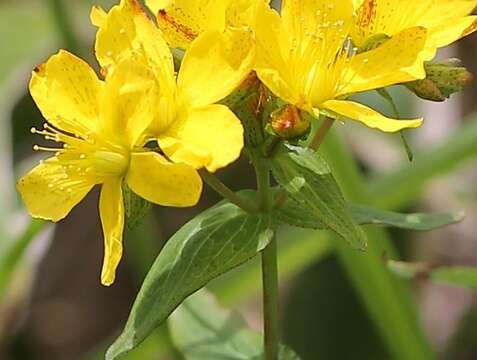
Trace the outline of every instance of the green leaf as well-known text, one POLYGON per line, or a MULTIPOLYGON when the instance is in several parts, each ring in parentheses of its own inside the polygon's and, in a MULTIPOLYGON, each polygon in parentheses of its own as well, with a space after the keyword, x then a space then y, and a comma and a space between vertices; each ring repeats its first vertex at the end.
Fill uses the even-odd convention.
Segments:
POLYGON ((280 185, 285 188, 291 198, 300 204, 300 207, 306 208, 315 218, 320 220, 326 227, 339 235, 355 248, 363 250, 366 248, 366 238, 363 231, 359 228, 352 218, 340 189, 334 178, 328 165, 319 154, 311 150, 298 147, 287 146, 287 151, 280 150, 272 159, 271 164, 273 175, 280 185))
POLYGON ((205 211, 182 227, 167 243, 154 263, 145 280, 134 304, 124 331, 107 352, 106 359, 111 360, 133 349, 140 343, 159 325, 166 320, 173 310, 189 295, 206 285, 209 281, 251 259, 267 245, 273 236, 271 215, 265 214, 247 214, 237 207, 229 203, 221 203, 205 211))
POLYGON ((449 225, 457 223, 463 220, 465 216, 463 212, 429 214, 419 213, 404 214, 395 212, 374 209, 356 205, 351 205, 351 211, 355 220, 358 224, 375 224, 411 230, 424 231, 428 231, 440 228, 449 225))
MULTIPOLYGON (((263 339, 261 335, 251 330, 238 313, 223 309, 218 305, 214 297, 205 290, 201 291, 188 298, 172 315, 168 321, 173 342, 184 355, 186 360, 264 360, 263 349, 263 339)), ((299 360, 298 356, 291 350, 281 345, 279 360, 299 360)))
MULTIPOLYGON (((464 212, 428 214, 418 213, 405 214, 394 212, 375 209, 353 204, 348 204, 349 210, 355 222, 360 225, 372 224, 393 227, 410 230, 424 231, 428 231, 436 229, 459 222, 464 218, 464 212)), ((308 209, 292 199, 289 199, 281 208, 276 211, 277 218, 290 225, 304 228, 317 229, 317 230, 328 229, 326 225, 312 212, 308 211, 308 209)))
POLYGON ((445 283, 466 288, 477 289, 477 267, 436 267, 431 265, 431 264, 419 262, 406 262, 389 260, 387 263, 389 270, 396 275, 407 279, 420 278, 428 279, 434 282, 445 283))

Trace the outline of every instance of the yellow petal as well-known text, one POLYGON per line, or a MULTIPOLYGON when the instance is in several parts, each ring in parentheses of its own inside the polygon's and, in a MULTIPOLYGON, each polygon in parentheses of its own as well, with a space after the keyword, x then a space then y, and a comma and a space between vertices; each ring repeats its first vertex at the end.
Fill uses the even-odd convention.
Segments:
POLYGON ((91 22, 94 26, 99 27, 103 26, 104 22, 106 21, 107 13, 99 6, 93 6, 90 13, 90 18, 91 22))
POLYGON ((159 30, 148 17, 137 0, 122 0, 120 4, 112 8, 97 33, 95 46, 96 56, 101 66, 107 68, 116 65, 120 60, 133 54, 141 54, 146 65, 154 69, 163 84, 164 90, 169 91, 174 82, 174 71, 172 55, 159 30))
POLYGON ((122 179, 112 179, 102 185, 99 208, 104 238, 104 257, 101 275, 101 283, 106 286, 110 286, 115 281, 116 270, 121 259, 123 250, 122 243, 124 224, 124 208, 122 188, 122 179))
POLYGON ((136 194, 153 203, 165 206, 180 207, 185 207, 194 206, 199 200, 202 190, 202 181, 196 169, 188 165, 172 163, 156 153, 152 152, 145 152, 141 153, 132 153, 130 167, 126 178, 128 185, 136 194))
POLYGON ((32 74, 30 85, 30 92, 42 115, 53 125, 58 128, 74 134, 84 135, 98 130, 99 104, 103 90, 103 84, 89 65, 79 58, 61 49, 57 54, 53 56, 44 64, 38 66, 32 74))
POLYGON ((237 0, 231 1, 226 11, 226 21, 227 25, 236 27, 247 26, 254 28, 256 22, 257 10, 258 10, 257 6, 260 2, 265 5, 268 6, 270 2, 269 0, 237 0))
POLYGON ((195 40, 185 55, 181 67, 178 77, 178 93, 183 102, 190 106, 201 106, 213 104, 229 95, 249 74, 252 68, 255 52, 253 37, 251 31, 241 28, 229 28, 224 32, 208 32, 203 34, 195 40))
POLYGON ((209 171, 214 172, 218 169, 226 166, 236 160, 240 155, 243 145, 243 128, 240 122, 236 117, 226 106, 218 105, 212 105, 205 107, 192 110, 188 115, 174 123, 167 131, 159 136, 159 144, 161 148, 174 162, 185 163, 197 168, 206 167, 209 171))
POLYGON ((261 81, 277 96, 289 103, 296 104, 300 99, 300 95, 295 86, 295 82, 291 72, 291 67, 287 63, 287 58, 291 44, 289 36, 286 32, 279 14, 261 1, 257 12, 257 19, 255 29, 257 48, 257 52, 255 69, 261 81))
POLYGON ((331 25, 338 21, 351 20, 353 12, 353 1, 349 0, 283 0, 282 9, 282 17, 285 27, 290 33, 291 36, 302 39, 315 34, 319 31, 325 31, 328 27, 331 31, 335 31, 331 25), (329 25, 319 26, 326 23, 329 25))
POLYGON ((421 27, 417 27, 404 30, 392 38, 376 49, 354 56, 349 63, 341 81, 341 85, 336 96, 373 89, 381 88, 390 85, 424 78, 426 76, 421 56, 426 43, 426 29, 421 27))
MULTIPOLYGON (((439 26, 432 28, 429 33, 429 46, 433 48, 437 48, 446 46, 476 31, 477 29, 477 16, 467 16, 465 17, 459 18, 442 24, 439 26)), ((431 58, 426 60, 433 59, 431 58)))
POLYGON ((108 76, 106 80, 105 94, 103 108, 103 125, 107 130, 110 137, 117 139, 116 141, 132 149, 136 145, 142 146, 146 136, 145 131, 151 124, 155 118, 160 93, 159 89, 159 85, 153 71, 145 66, 140 62, 136 61, 134 57, 130 57, 120 62, 108 76))
POLYGON ((229 0, 146 0, 146 4, 157 17, 158 26, 162 31, 168 43, 172 47, 186 49, 195 38, 206 31, 223 31, 225 27, 225 15, 229 0))
POLYGON ((472 27, 472 21, 464 18, 471 14, 477 5, 477 0, 422 0, 418 1, 410 0, 362 0, 362 5, 357 12, 358 13, 356 26, 353 32, 353 40, 358 46, 362 46, 366 39, 376 34, 385 34, 391 36, 409 27, 421 26, 429 29, 429 40, 425 60, 431 59, 435 54, 437 48, 448 45, 470 32, 465 30, 472 27))
POLYGON ((364 1, 365 0, 353 0, 353 8, 355 9, 357 9, 361 6, 364 1))
POLYGON ((361 104, 351 101, 329 100, 322 104, 321 108, 329 110, 335 113, 350 119, 358 121, 371 128, 375 128, 384 132, 396 132, 408 128, 414 128, 419 127, 422 123, 423 119, 405 120, 400 120, 388 118, 369 108, 361 104))
POLYGON ((352 33, 352 37, 355 44, 359 47, 363 45, 365 41, 374 35, 379 34, 384 34, 392 36, 407 28, 419 26, 425 26, 422 22, 423 20, 435 4, 435 0, 365 0, 357 11, 356 24, 352 33))
POLYGON ((56 158, 52 158, 37 166, 17 182, 17 188, 31 216, 47 220, 58 221, 66 217, 69 213, 86 195, 95 184, 85 179, 72 179, 67 177, 62 166, 57 162, 56 158))
POLYGON ((477 0, 434 0, 432 5, 420 20, 419 25, 430 29, 442 27, 446 25, 452 25, 452 22, 458 19, 469 16, 477 6, 477 0))

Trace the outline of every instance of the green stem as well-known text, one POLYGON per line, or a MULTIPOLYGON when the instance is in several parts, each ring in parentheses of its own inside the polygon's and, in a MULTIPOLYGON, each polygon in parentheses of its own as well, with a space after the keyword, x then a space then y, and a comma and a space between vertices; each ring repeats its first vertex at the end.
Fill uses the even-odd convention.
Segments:
POLYGON ((278 320, 279 309, 278 296, 279 298, 278 281, 277 248, 277 239, 274 235, 270 243, 262 252, 262 271, 263 293, 264 332, 265 358, 267 360, 278 360, 279 334, 279 318, 278 320))
POLYGON ((265 166, 262 159, 253 159, 252 161, 254 164, 256 172, 258 193, 259 207, 261 211, 268 212, 271 208, 271 203, 270 178, 270 172, 265 166))
MULTIPOLYGON (((274 236, 269 244, 262 252, 262 273, 263 295, 264 336, 265 360, 278 360, 279 342, 279 299, 278 276, 277 251, 277 243, 276 236, 274 236)), ((270 212, 272 205, 271 191, 270 184, 270 172, 262 160, 252 157, 256 171, 259 201, 259 207, 262 212, 270 212)))
POLYGON ((239 196, 233 191, 218 179, 217 177, 205 170, 200 170, 199 172, 204 182, 205 182, 215 191, 224 198, 239 207, 246 212, 251 213, 256 213, 259 211, 255 206, 239 196))
POLYGON ((49 5, 55 22, 65 47, 69 50, 76 53, 80 51, 79 43, 75 35, 74 29, 63 0, 49 0, 49 5))
POLYGON ((334 123, 334 119, 327 117, 325 117, 325 118, 322 125, 321 126, 318 130, 309 146, 310 149, 316 150, 319 148, 329 131, 334 123))

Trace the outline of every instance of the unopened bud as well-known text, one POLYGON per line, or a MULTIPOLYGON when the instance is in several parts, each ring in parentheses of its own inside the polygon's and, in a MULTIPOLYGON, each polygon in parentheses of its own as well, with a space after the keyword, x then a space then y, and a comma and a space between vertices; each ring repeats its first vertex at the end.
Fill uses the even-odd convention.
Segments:
POLYGON ((266 89, 259 80, 255 72, 252 72, 234 92, 221 102, 230 108, 241 121, 245 132, 245 142, 247 147, 258 147, 265 141, 263 113, 268 97, 266 89))
POLYGON ((271 115, 271 120, 270 124, 271 128, 276 135, 283 138, 288 139, 296 138, 301 136, 308 132, 310 125, 309 120, 304 117, 301 112, 296 106, 290 105, 284 105, 284 106, 274 111, 271 115))
POLYGON ((441 62, 429 62, 425 63, 426 77, 425 79, 411 82, 405 84, 407 88, 416 94, 417 96, 426 100, 441 102, 448 98, 453 94, 462 91, 473 79, 473 75, 464 67, 460 66, 461 64, 460 60, 456 59, 448 59, 441 62))

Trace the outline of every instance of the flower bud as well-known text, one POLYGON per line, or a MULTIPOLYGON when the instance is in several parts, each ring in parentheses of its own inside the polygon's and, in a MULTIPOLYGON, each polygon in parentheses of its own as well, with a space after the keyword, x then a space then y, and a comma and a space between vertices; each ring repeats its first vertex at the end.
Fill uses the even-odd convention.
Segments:
POLYGON ((245 143, 247 147, 259 147, 265 140, 264 123, 264 112, 269 100, 269 93, 258 78, 255 72, 252 72, 234 92, 221 102, 230 108, 241 121, 244 128, 245 136, 245 143))
POLYGON ((290 139, 299 137, 303 135, 309 131, 310 127, 310 123, 308 119, 303 116, 301 112, 296 106, 290 105, 285 105, 272 112, 271 117, 270 126, 274 133, 278 136, 286 139, 290 139))
POLYGON ((441 102, 448 98, 453 94, 462 91, 464 87, 470 83, 473 79, 473 75, 464 67, 460 66, 461 64, 460 60, 456 59, 449 59, 439 62, 429 62, 425 63, 426 77, 425 79, 406 83, 405 86, 419 97, 427 100, 441 102))

